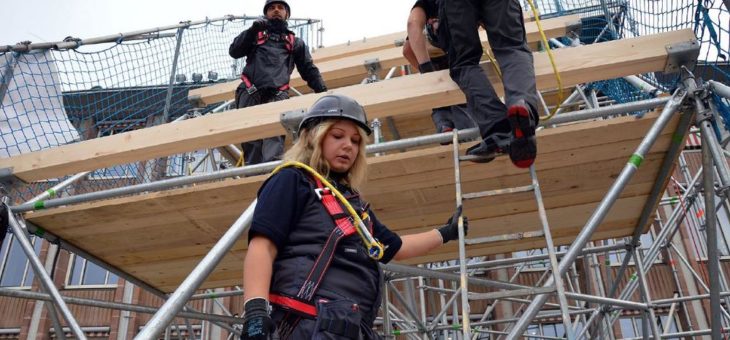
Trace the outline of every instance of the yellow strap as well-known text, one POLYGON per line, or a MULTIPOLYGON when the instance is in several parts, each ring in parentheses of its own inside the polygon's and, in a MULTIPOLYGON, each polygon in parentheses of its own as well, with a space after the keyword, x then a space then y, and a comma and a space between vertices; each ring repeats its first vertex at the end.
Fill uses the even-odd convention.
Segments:
POLYGON ((353 223, 360 237, 366 246, 369 256, 375 260, 380 260, 384 253, 384 248, 382 244, 372 236, 363 222, 363 218, 370 218, 365 213, 362 218, 361 218, 347 200, 337 189, 315 170, 307 165, 300 162, 290 161, 276 167, 272 172, 272 175, 284 168, 289 167, 297 167, 305 170, 318 179, 325 185, 346 208, 352 217, 355 223, 353 223))
POLYGON ((546 121, 552 118, 555 113, 559 110, 562 103, 564 99, 564 90, 561 78, 546 36, 542 28, 541 23, 538 12, 532 0, 527 0, 532 10, 541 38, 541 40, 545 48, 552 66, 555 75, 559 90, 558 95, 558 103, 553 111, 549 113, 546 117, 541 117, 541 120, 546 121))

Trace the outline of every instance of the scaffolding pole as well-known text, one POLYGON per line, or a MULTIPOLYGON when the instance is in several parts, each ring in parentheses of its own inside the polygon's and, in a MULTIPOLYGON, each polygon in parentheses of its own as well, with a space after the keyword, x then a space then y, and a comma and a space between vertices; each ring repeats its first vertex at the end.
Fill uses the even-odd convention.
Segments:
POLYGON ((147 340, 151 340, 156 338, 167 326, 184 307, 189 299, 222 259, 227 252, 231 249, 234 244, 249 227, 252 219, 257 200, 254 200, 238 219, 213 247, 210 251, 200 262, 167 300, 160 309, 134 339, 147 340))
MULTIPOLYGON (((78 323, 73 316, 70 310, 62 298, 58 290, 40 260, 35 253, 32 245, 26 234, 25 229, 15 217, 11 210, 7 208, 8 219, 9 225, 27 258, 36 275, 36 277, 45 291, 50 295, 51 299, 48 306, 49 313, 55 313, 55 306, 59 311, 66 321, 70 328, 72 333, 77 339, 86 340, 86 336, 78 323)), ((0 204, 7 205, 7 198, 4 198, 0 204)))
MULTIPOLYGON (((641 162, 670 120, 680 107, 687 95, 683 89, 678 89, 664 108, 662 112, 620 174, 615 182, 574 241, 569 248, 565 256, 560 262, 559 271, 561 276, 565 273, 576 259, 581 250, 587 243, 623 190, 640 166, 641 162)), ((521 318, 509 334, 508 339, 516 339, 522 335, 537 313, 547 300, 547 295, 537 295, 521 318)), ((549 279, 544 286, 553 285, 553 280, 549 279)))

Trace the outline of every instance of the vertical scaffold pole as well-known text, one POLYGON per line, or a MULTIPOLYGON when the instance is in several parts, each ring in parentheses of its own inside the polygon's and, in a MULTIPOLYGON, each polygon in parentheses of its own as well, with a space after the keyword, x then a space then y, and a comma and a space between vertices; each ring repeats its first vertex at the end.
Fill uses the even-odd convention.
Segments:
POLYGON ((163 122, 167 122, 169 119, 169 114, 174 86, 176 79, 176 75, 179 56, 184 32, 187 26, 178 28, 177 32, 177 36, 176 45, 172 65, 169 82, 166 95, 165 104, 163 112, 163 122))
MULTIPOLYGON (((458 237, 460 276, 460 284, 462 308, 462 326, 463 340, 471 339, 470 318, 470 307, 468 297, 468 285, 466 260, 463 210, 462 213, 458 218, 458 237)), ((453 157, 455 173, 456 208, 462 207, 462 197, 460 172, 458 129, 454 129, 452 141, 453 147, 453 157)))
POLYGON ((533 164, 530 166, 529 171, 531 177, 534 194, 537 203, 539 216, 543 231, 546 243, 552 276, 555 283, 556 292, 562 316, 566 334, 568 339, 575 339, 574 333, 568 308, 568 304, 563 283, 562 276, 558 268, 558 263, 547 217, 536 172, 533 164))
MULTIPOLYGON (((559 269, 560 276, 565 274, 605 217, 641 164, 645 156, 684 101, 687 94, 683 89, 678 89, 667 103, 662 112, 627 163, 610 189, 570 247, 560 262, 559 269)), ((516 339, 520 337, 545 303, 548 297, 545 293, 535 297, 522 316, 508 335, 507 339, 516 339)), ((543 286, 548 287, 554 284, 551 276, 543 286)))
POLYGON ((243 213, 206 255, 193 270, 191 273, 181 284, 140 332, 135 339, 146 340, 156 339, 159 334, 166 328, 175 317, 185 306, 187 302, 198 288, 223 258, 236 242, 250 226, 257 201, 255 199, 243 213))
MULTIPOLYGON (((35 273, 38 280, 43 288, 50 296, 53 303, 49 305, 49 313, 55 313, 54 306, 58 309, 65 319, 71 331, 77 339, 86 340, 86 336, 78 323, 73 316, 69 308, 63 299, 59 292, 40 260, 35 253, 32 245, 26 234, 24 229, 21 225, 22 222, 18 221, 9 207, 7 210, 9 225, 16 238, 27 257, 31 266, 35 273)), ((1 204, 7 205, 7 197, 1 204)))

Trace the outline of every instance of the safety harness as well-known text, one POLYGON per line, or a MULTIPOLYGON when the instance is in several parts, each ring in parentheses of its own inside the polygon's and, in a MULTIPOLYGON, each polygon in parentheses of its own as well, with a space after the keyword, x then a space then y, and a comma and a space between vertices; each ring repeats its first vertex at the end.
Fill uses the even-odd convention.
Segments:
MULTIPOLYGON (((279 335, 283 339, 288 338, 296 327, 302 317, 309 318, 317 318, 317 310, 313 302, 314 296, 328 269, 335 255, 338 244, 344 238, 358 232, 363 238, 367 247, 370 242, 364 240, 368 237, 375 242, 375 250, 368 246, 368 252, 373 259, 378 260, 383 256, 383 246, 372 237, 372 222, 366 214, 364 218, 368 221, 368 227, 360 231, 365 225, 344 196, 318 173, 308 166, 298 162, 288 162, 275 169, 273 174, 285 167, 294 166, 306 170, 314 181, 316 186, 314 192, 334 221, 335 225, 300 289, 295 296, 289 296, 278 293, 270 293, 269 301, 287 311, 287 313, 278 326, 279 335), (349 210, 349 214, 344 211, 340 202, 349 210)), ((349 337, 359 331, 359 325, 352 325, 343 320, 331 320, 320 320, 321 327, 325 327, 327 331, 349 337)))
MULTIPOLYGON (((295 34, 290 32, 285 34, 280 34, 272 35, 265 31, 259 31, 257 35, 256 46, 262 45, 270 39, 276 41, 280 39, 285 41, 285 46, 289 54, 293 53, 295 41, 295 34)), ((248 78, 243 72, 241 75, 241 79, 245 86, 248 94, 251 95, 258 91, 256 87, 248 78)), ((291 86, 287 83, 277 88, 278 91, 288 91, 291 86)))

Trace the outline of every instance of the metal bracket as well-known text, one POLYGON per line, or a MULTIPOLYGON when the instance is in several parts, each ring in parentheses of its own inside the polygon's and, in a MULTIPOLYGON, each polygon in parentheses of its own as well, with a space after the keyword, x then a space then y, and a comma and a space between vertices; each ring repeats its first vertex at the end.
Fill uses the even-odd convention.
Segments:
POLYGON ((299 126, 305 115, 307 111, 306 109, 294 109, 296 110, 287 111, 280 114, 280 122, 287 132, 289 134, 293 137, 294 141, 298 136, 298 130, 299 126))
POLYGON ((382 68, 378 58, 373 58, 375 59, 369 59, 365 60, 364 65, 365 68, 368 73, 370 79, 377 80, 378 74, 380 72, 382 68))
POLYGON ((665 46, 668 55, 664 70, 664 73, 675 73, 680 70, 681 66, 685 66, 688 68, 693 68, 696 64, 700 50, 700 46, 696 40, 690 40, 665 46))

